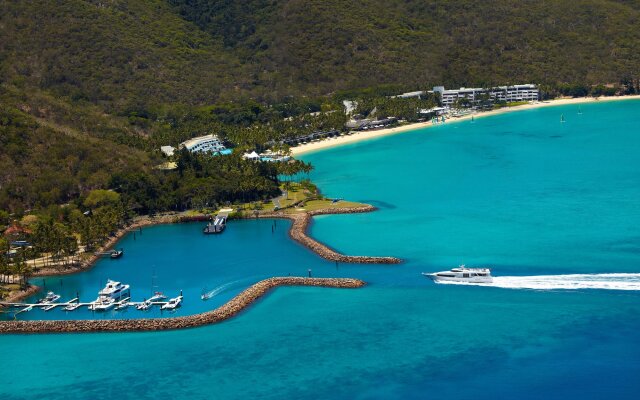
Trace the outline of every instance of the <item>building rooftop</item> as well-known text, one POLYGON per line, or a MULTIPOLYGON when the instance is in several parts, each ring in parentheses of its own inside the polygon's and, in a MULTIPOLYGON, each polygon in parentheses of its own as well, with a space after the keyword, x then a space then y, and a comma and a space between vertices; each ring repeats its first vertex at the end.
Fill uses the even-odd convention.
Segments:
POLYGON ((217 136, 218 135, 210 134, 190 139, 181 143, 180 146, 189 149, 202 142, 212 140, 219 140, 217 136))

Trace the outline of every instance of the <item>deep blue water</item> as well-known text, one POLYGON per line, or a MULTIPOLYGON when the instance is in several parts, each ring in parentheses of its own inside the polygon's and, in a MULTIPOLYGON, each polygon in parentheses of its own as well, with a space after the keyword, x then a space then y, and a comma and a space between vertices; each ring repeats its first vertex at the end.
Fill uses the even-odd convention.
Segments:
MULTIPOLYGON (((279 288, 236 318, 222 324, 183 331, 150 333, 0 336, 0 356, 9 369, 0 374, 0 396, 8 399, 117 397, 122 398, 344 398, 563 399, 638 398, 640 388, 640 290, 536 290, 470 286, 434 285, 422 277, 419 272, 443 270, 460 263, 492 266, 495 274, 514 287, 537 275, 628 273, 636 275, 606 275, 609 281, 632 289, 640 285, 640 204, 640 101, 582 105, 580 116, 575 105, 532 110, 450 124, 306 155, 316 168, 311 177, 328 196, 371 202, 381 209, 371 214, 320 217, 312 225, 312 235, 345 253, 400 256, 408 261, 396 266, 337 265, 322 260, 286 238, 287 223, 281 220, 272 234, 272 221, 233 221, 222 236, 202 236, 199 224, 151 227, 135 238, 130 234, 118 245, 127 252, 120 261, 105 260, 91 270, 71 277, 49 279, 46 284, 71 298, 78 289, 82 299, 92 300, 107 277, 132 284, 134 299, 148 296, 154 283, 170 296, 183 289, 186 303, 178 315, 214 308, 254 281, 271 275, 305 275, 310 267, 314 276, 354 276, 370 282, 364 289, 279 288), (198 299, 203 287, 223 289, 208 303, 198 299)), ((28 313, 30 318, 60 318, 63 311, 28 313)), ((576 277, 562 276, 562 283, 580 283, 576 277)), ((542 280, 541 287, 555 287, 557 280, 542 280)), ((140 314, 130 309, 126 318, 140 314)), ((87 311, 75 317, 91 317, 87 311)))

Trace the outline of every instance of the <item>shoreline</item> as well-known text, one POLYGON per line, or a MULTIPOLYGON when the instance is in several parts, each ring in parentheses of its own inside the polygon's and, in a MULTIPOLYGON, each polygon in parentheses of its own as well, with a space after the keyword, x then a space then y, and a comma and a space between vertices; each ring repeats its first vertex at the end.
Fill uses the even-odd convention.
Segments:
MULTIPOLYGON (((297 214, 288 214, 272 212, 259 214, 258 218, 271 219, 288 219, 292 221, 288 234, 291 239, 299 243, 315 254, 329 261, 359 264, 398 264, 403 261, 397 257, 350 256, 339 253, 309 236, 307 230, 313 216, 318 215, 361 213, 374 211, 377 209, 369 204, 363 207, 349 208, 323 209, 297 214)), ((103 252, 111 248, 128 233, 138 230, 143 227, 166 224, 194 222, 207 220, 208 216, 203 214, 189 216, 177 214, 165 214, 158 216, 142 216, 130 225, 119 230, 94 252, 103 252)), ((46 268, 38 269, 30 278, 68 275, 82 272, 91 269, 102 256, 92 254, 88 259, 81 262, 77 265, 63 269, 46 268)), ((8 302, 18 302, 23 299, 38 293, 41 289, 38 285, 31 284, 26 290, 15 292, 3 301, 8 302)), ((242 219, 253 219, 253 216, 247 216, 242 219)))
MULTIPOLYGON (((291 156, 297 156, 349 144, 420 129, 438 126, 429 122, 424 122, 412 123, 392 128, 368 131, 359 131, 347 136, 343 136, 305 144, 291 148, 291 156)), ((444 124, 468 120, 472 118, 479 118, 492 116, 519 111, 547 107, 600 102, 631 100, 636 100, 640 99, 640 95, 627 95, 629 96, 591 97, 567 98, 562 98, 525 104, 511 107, 505 107, 485 112, 473 113, 464 116, 451 118, 444 124)))
POLYGON ((362 287, 366 285, 364 281, 352 278, 317 278, 295 277, 274 277, 257 282, 224 304, 213 310, 202 313, 185 316, 164 318, 96 320, 50 320, 28 321, 0 321, 0 334, 66 333, 93 332, 126 332, 172 330, 190 328, 219 323, 234 317, 264 296, 273 289, 282 286, 303 286, 341 288, 345 289, 362 287))

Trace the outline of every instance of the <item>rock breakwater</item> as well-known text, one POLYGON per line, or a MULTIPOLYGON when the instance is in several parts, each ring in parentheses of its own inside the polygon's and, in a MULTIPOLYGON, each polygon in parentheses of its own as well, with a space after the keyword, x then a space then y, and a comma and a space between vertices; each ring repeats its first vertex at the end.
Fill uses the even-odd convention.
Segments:
POLYGON ((358 288, 364 286, 365 282, 357 279, 345 278, 315 278, 293 277, 274 277, 256 283, 239 294, 228 302, 214 310, 203 313, 188 316, 168 318, 121 320, 78 320, 20 321, 0 321, 0 333, 51 333, 74 332, 112 332, 172 330, 189 328, 221 322, 235 316, 268 292, 279 286, 306 286, 344 288, 358 288))
POLYGON ((394 257, 356 256, 344 255, 319 242, 307 235, 308 228, 312 221, 312 217, 318 215, 341 214, 346 214, 370 212, 376 210, 374 206, 367 205, 360 207, 350 207, 323 209, 307 212, 302 212, 298 214, 288 214, 276 212, 272 213, 264 213, 259 215, 260 218, 274 218, 289 219, 293 222, 289 231, 289 236, 294 240, 308 248, 323 258, 332 261, 348 263, 371 264, 397 264, 401 263, 401 259, 394 257))

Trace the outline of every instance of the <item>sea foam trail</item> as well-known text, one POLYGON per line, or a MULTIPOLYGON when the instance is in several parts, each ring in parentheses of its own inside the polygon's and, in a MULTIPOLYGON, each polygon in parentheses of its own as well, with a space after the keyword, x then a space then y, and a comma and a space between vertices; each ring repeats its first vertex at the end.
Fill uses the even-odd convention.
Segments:
POLYGON ((493 283, 488 284, 460 282, 438 282, 440 283, 485 286, 514 289, 554 290, 563 289, 567 290, 586 289, 625 290, 640 290, 640 273, 610 273, 606 274, 577 274, 555 275, 523 276, 513 276, 493 277, 493 283))
POLYGON ((205 293, 206 297, 209 298, 213 297, 218 294, 220 293, 234 284, 235 284, 241 281, 240 280, 236 280, 236 281, 229 282, 220 286, 217 287, 205 293))

